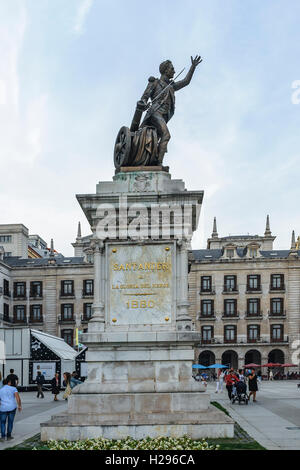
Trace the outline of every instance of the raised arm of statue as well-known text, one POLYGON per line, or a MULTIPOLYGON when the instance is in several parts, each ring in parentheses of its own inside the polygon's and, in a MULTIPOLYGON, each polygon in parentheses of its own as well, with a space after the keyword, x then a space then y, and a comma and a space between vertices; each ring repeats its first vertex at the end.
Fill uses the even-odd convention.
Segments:
POLYGON ((194 59, 191 56, 191 62, 192 64, 185 78, 181 80, 174 83, 173 86, 174 90, 177 91, 186 86, 189 85, 190 82, 193 76, 194 72, 196 68, 202 61, 202 60, 201 56, 197 56, 197 54, 194 59))

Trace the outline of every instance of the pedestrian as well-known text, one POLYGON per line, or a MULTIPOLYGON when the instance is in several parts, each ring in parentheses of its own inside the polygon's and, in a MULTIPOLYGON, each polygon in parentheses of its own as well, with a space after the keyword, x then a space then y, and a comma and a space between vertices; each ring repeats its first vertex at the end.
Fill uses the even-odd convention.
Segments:
POLYGON ((17 388, 11 385, 11 381, 7 379, 3 381, 3 386, 0 391, 0 415, 1 433, 1 437, 0 442, 4 442, 6 436, 7 440, 13 440, 12 434, 13 424, 17 407, 20 413, 22 409, 21 400, 17 388))
POLYGON ((0 372, 0 390, 3 386, 3 383, 1 371, 0 372))
POLYGON ((228 392, 229 401, 230 400, 231 400, 233 385, 237 382, 239 381, 238 376, 234 373, 234 369, 232 368, 231 368, 228 373, 225 377, 226 388, 228 392))
POLYGON ((45 381, 45 377, 44 376, 41 372, 42 371, 38 371, 37 373, 36 380, 38 392, 37 395, 37 397, 38 399, 41 394, 41 398, 44 398, 44 396, 42 388, 45 381))
POLYGON ((256 392, 258 391, 257 380, 257 376, 254 369, 252 369, 251 374, 249 377, 249 385, 248 383, 249 389, 249 393, 250 391, 248 398, 250 402, 250 399, 251 395, 253 395, 253 402, 256 402, 256 392))
POLYGON ((63 373, 64 381, 63 383, 66 388, 64 393, 63 396, 64 399, 67 400, 69 396, 70 396, 72 392, 71 383, 71 374, 68 372, 63 373))
POLYGON ((242 383, 246 383, 246 378, 242 369, 239 369, 238 374, 239 381, 244 382, 242 383))
POLYGON ((272 368, 269 373, 269 380, 272 381, 273 381, 273 373, 272 368))
POLYGON ((225 373, 224 372, 222 369, 218 369, 217 378, 216 386, 216 390, 215 393, 222 392, 223 392, 223 386, 225 373))
POLYGON ((18 383, 19 380, 17 375, 14 374, 14 369, 10 369, 10 373, 7 377, 7 381, 8 379, 11 383, 11 386, 16 387, 17 387, 18 383))
POLYGON ((52 392, 52 393, 54 396, 54 401, 58 401, 57 396, 58 395, 60 390, 59 379, 59 374, 57 373, 55 373, 55 377, 51 380, 52 392))
POLYGON ((257 372, 257 378, 260 383, 261 383, 262 379, 262 374, 260 370, 257 372))

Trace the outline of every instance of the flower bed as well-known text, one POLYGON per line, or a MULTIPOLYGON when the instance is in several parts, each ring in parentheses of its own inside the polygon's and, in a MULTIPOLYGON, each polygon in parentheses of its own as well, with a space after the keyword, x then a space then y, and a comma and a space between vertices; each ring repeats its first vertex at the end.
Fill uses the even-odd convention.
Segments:
POLYGON ((136 440, 129 437, 125 439, 117 440, 111 440, 102 438, 81 440, 77 441, 56 441, 52 440, 45 443, 48 449, 53 450, 218 450, 219 446, 217 445, 210 445, 204 440, 193 440, 186 436, 180 438, 161 437, 153 439, 149 438, 145 438, 141 440, 136 440))

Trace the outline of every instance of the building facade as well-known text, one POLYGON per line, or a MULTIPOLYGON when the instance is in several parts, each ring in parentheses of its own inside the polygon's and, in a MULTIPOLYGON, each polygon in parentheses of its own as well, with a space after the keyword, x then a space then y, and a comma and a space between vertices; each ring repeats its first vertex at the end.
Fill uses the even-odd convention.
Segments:
POLYGON ((216 363, 229 364, 236 369, 250 363, 263 364, 269 362, 281 363, 292 362, 300 335, 300 252, 296 248, 294 233, 290 250, 273 250, 273 237, 270 230, 268 217, 264 236, 238 236, 219 238, 215 221, 212 235, 205 250, 196 250, 191 253, 191 264, 189 278, 189 290, 190 312, 198 329, 201 333, 201 342, 195 350, 195 361, 205 365, 216 363))
MULTIPOLYGON (((268 217, 264 236, 235 236, 219 238, 215 220, 211 238, 207 241, 207 249, 190 251, 189 291, 189 311, 197 330, 201 332, 201 343, 195 348, 195 362, 207 365, 217 362, 231 365, 236 368, 248 363, 293 362, 293 355, 300 342, 300 253, 293 234, 291 248, 287 250, 273 250, 274 238, 271 231, 268 217)), ((92 315, 94 287, 94 275, 93 258, 88 249, 91 236, 82 237, 80 225, 74 245, 75 257, 55 256, 53 245, 48 258, 32 259, 12 256, 6 257, 3 249, 0 255, 0 326, 29 326, 53 335, 63 337, 68 344, 74 346, 76 328, 84 332, 92 315)))

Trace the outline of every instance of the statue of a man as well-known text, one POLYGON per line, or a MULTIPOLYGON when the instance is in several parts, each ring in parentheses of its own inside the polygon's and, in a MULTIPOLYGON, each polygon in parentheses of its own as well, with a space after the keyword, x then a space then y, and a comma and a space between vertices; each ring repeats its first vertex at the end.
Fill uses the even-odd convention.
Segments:
POLYGON ((172 118, 175 108, 175 92, 188 85, 190 82, 197 66, 202 62, 202 58, 196 55, 194 59, 191 56, 191 66, 185 78, 176 82, 173 82, 171 86, 167 88, 165 92, 161 93, 163 89, 172 82, 175 72, 175 70, 171 61, 167 60, 160 64, 159 70, 161 74, 159 79, 152 77, 149 78, 149 83, 138 104, 138 105, 146 110, 149 106, 148 102, 149 98, 153 101, 161 92, 159 97, 148 111, 142 124, 142 127, 147 126, 152 126, 156 128, 157 134, 160 139, 158 151, 158 164, 162 164, 164 155, 167 151, 167 146, 170 139, 170 134, 166 123, 172 118))

